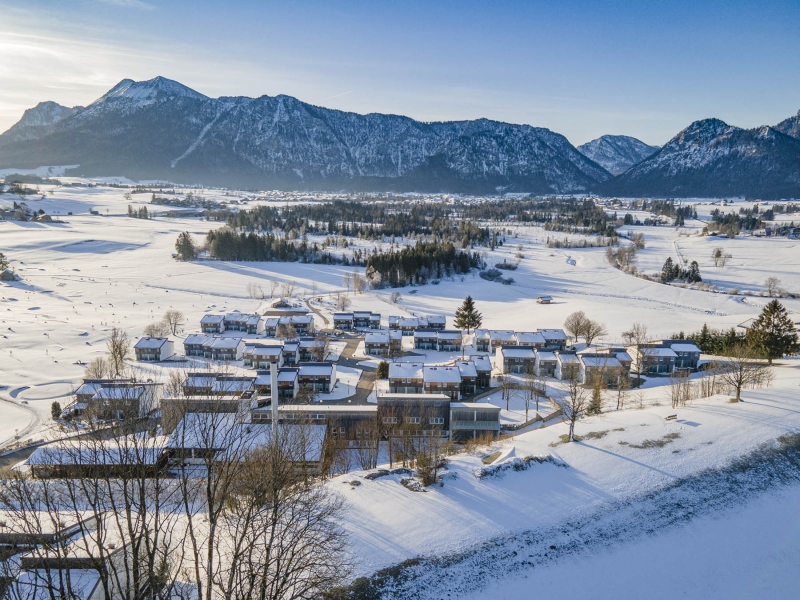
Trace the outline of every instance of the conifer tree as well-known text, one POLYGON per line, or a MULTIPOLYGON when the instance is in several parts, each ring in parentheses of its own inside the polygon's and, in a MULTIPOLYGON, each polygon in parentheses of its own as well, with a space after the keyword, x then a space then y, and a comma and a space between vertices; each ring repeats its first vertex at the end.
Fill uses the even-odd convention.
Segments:
POLYGON ((190 235, 186 232, 182 232, 179 236, 176 242, 176 249, 179 260, 186 261, 196 259, 196 249, 190 235))
POLYGON ((454 326, 459 329, 466 329, 469 335, 471 329, 475 329, 480 327, 482 323, 482 314, 476 310, 473 299, 468 295, 460 307, 455 311, 455 317, 454 326))
POLYGON ((796 328, 794 323, 781 303, 777 299, 770 301, 748 331, 748 336, 758 351, 772 364, 773 359, 780 358, 785 355, 797 354, 800 349, 796 328))

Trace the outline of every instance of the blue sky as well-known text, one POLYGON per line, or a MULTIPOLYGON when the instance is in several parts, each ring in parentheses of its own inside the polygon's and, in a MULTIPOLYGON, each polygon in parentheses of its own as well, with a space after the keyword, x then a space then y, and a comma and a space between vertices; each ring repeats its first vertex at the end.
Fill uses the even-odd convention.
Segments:
POLYGON ((632 135, 652 144, 662 144, 694 120, 713 116, 744 128, 776 123, 800 110, 800 33, 800 1, 741 2, 737 1, 672 2, 513 1, 289 1, 28 0, 24 3, 0 0, 0 131, 14 124, 26 108, 46 99, 68 105, 89 104, 122 78, 147 79, 160 75, 177 80, 207 95, 291 95, 310 103, 343 110, 404 114, 424 121, 485 118, 552 128, 578 145, 605 133, 632 135))

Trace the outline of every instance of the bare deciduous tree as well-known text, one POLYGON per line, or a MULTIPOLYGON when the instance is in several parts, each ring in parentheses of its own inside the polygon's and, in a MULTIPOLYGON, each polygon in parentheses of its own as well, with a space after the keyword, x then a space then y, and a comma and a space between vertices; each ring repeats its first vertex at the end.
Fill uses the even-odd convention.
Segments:
POLYGON ((289 298, 293 296, 295 288, 295 282, 292 280, 287 280, 281 285, 282 295, 285 297, 289 298))
POLYGON ((354 294, 363 294, 366 289, 367 285, 366 279, 359 274, 354 272, 351 277, 352 286, 354 294))
POLYGON ((107 346, 109 358, 110 370, 113 376, 117 376, 123 371, 125 359, 129 352, 131 344, 126 332, 124 330, 114 327, 112 330, 111 335, 107 341, 107 346))
POLYGON ((280 286, 280 282, 276 280, 269 280, 270 292, 270 298, 274 298, 276 293, 276 292, 280 286))
POLYGON ((684 406, 691 401, 693 394, 693 388, 689 371, 684 369, 674 370, 670 377, 670 384, 668 388, 668 393, 671 403, 673 409, 684 406))
POLYGON ((766 289, 768 296, 772 297, 779 293, 780 287, 780 281, 777 277, 771 276, 766 279, 764 285, 766 289))
POLYGON ((592 343, 596 338, 604 336, 608 334, 607 327, 602 323, 587 318, 582 332, 586 342, 587 346, 591 346, 592 343))
POLYGON ((635 322, 630 330, 622 333, 623 337, 627 346, 634 348, 635 355, 633 358, 633 365, 637 378, 637 387, 641 386, 641 378, 646 361, 647 344, 650 340, 648 333, 647 326, 641 323, 635 322))
POLYGON ((351 301, 347 294, 340 292, 338 292, 334 298, 336 307, 340 311, 346 311, 349 306, 351 305, 351 301))
POLYGON ((390 293, 389 300, 392 304, 398 304, 401 300, 402 296, 400 292, 394 291, 390 293))
POLYGON ((111 376, 111 368, 108 361, 105 357, 97 357, 87 364, 85 371, 85 377, 91 379, 103 379, 111 376))
POLYGON ((180 332, 181 326, 185 323, 185 319, 184 315, 180 310, 171 309, 166 311, 163 320, 169 327, 172 334, 175 335, 180 332))
POLYGON ((733 401, 738 403, 741 399, 741 393, 743 389, 752 389, 766 386, 771 383, 772 375, 772 370, 770 366, 761 360, 759 352, 750 345, 741 343, 730 346, 727 350, 727 356, 718 358, 719 370, 718 376, 720 381, 730 389, 734 391, 736 395, 733 401))
POLYGON ((249 282, 247 285, 247 292, 249 297, 253 299, 263 300, 267 296, 261 284, 256 282, 249 282))
POLYGON ((342 283, 348 293, 352 290, 353 284, 353 273, 346 273, 342 278, 342 283))
POLYGON ((564 328, 568 334, 574 337, 576 344, 579 336, 583 334, 587 318, 583 311, 577 311, 572 313, 565 319, 564 328))
POLYGON ((571 443, 575 440, 574 431, 576 422, 582 415, 586 408, 588 394, 586 389, 581 386, 578 372, 570 373, 570 375, 567 381, 567 394, 565 398, 565 402, 564 411, 569 421, 569 431, 568 438, 571 443))
POLYGON ((167 336, 170 330, 169 325, 163 320, 151 323, 145 327, 143 332, 146 337, 151 337, 158 338, 167 336))

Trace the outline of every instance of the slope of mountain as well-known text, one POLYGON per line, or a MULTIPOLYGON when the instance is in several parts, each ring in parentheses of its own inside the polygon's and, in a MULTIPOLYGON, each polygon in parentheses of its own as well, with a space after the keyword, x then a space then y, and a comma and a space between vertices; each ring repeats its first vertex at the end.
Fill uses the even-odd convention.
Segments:
POLYGON ((79 164, 76 175, 124 175, 136 179, 162 178, 182 182, 291 188, 444 191, 485 193, 500 190, 540 193, 563 193, 588 191, 612 177, 606 170, 579 152, 562 136, 546 129, 480 119, 475 121, 424 123, 405 117, 379 114, 360 115, 309 105, 289 96, 233 97, 209 98, 171 80, 159 77, 142 83, 125 79, 92 104, 21 140, 10 137, 11 130, 0 137, 0 166, 28 168, 44 165, 79 164))
POLYGON ((601 191, 607 194, 625 196, 698 197, 719 197, 742 196, 767 199, 800 197, 800 141, 768 126, 747 130, 728 125, 716 118, 695 122, 682 131, 653 155, 601 186, 601 191))
POLYGON ((785 120, 775 126, 775 129, 785 134, 795 138, 800 139, 800 109, 796 115, 785 120))
POLYGON ((25 112, 20 120, 0 137, 0 141, 15 142, 41 137, 49 131, 51 126, 79 111, 82 107, 69 108, 52 101, 42 102, 25 112))
POLYGON ((651 146, 633 137, 621 135, 605 135, 577 147, 579 151, 614 175, 622 173, 632 166, 639 163, 656 152, 659 148, 655 146, 651 146))

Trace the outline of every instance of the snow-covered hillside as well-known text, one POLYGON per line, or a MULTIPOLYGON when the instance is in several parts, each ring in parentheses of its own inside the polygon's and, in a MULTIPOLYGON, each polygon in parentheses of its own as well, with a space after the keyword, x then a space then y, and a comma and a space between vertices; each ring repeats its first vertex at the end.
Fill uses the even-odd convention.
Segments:
POLYGON ((619 135, 605 135, 577 147, 579 151, 614 175, 620 174, 650 156, 657 151, 658 147, 648 145, 634 137, 619 135))

